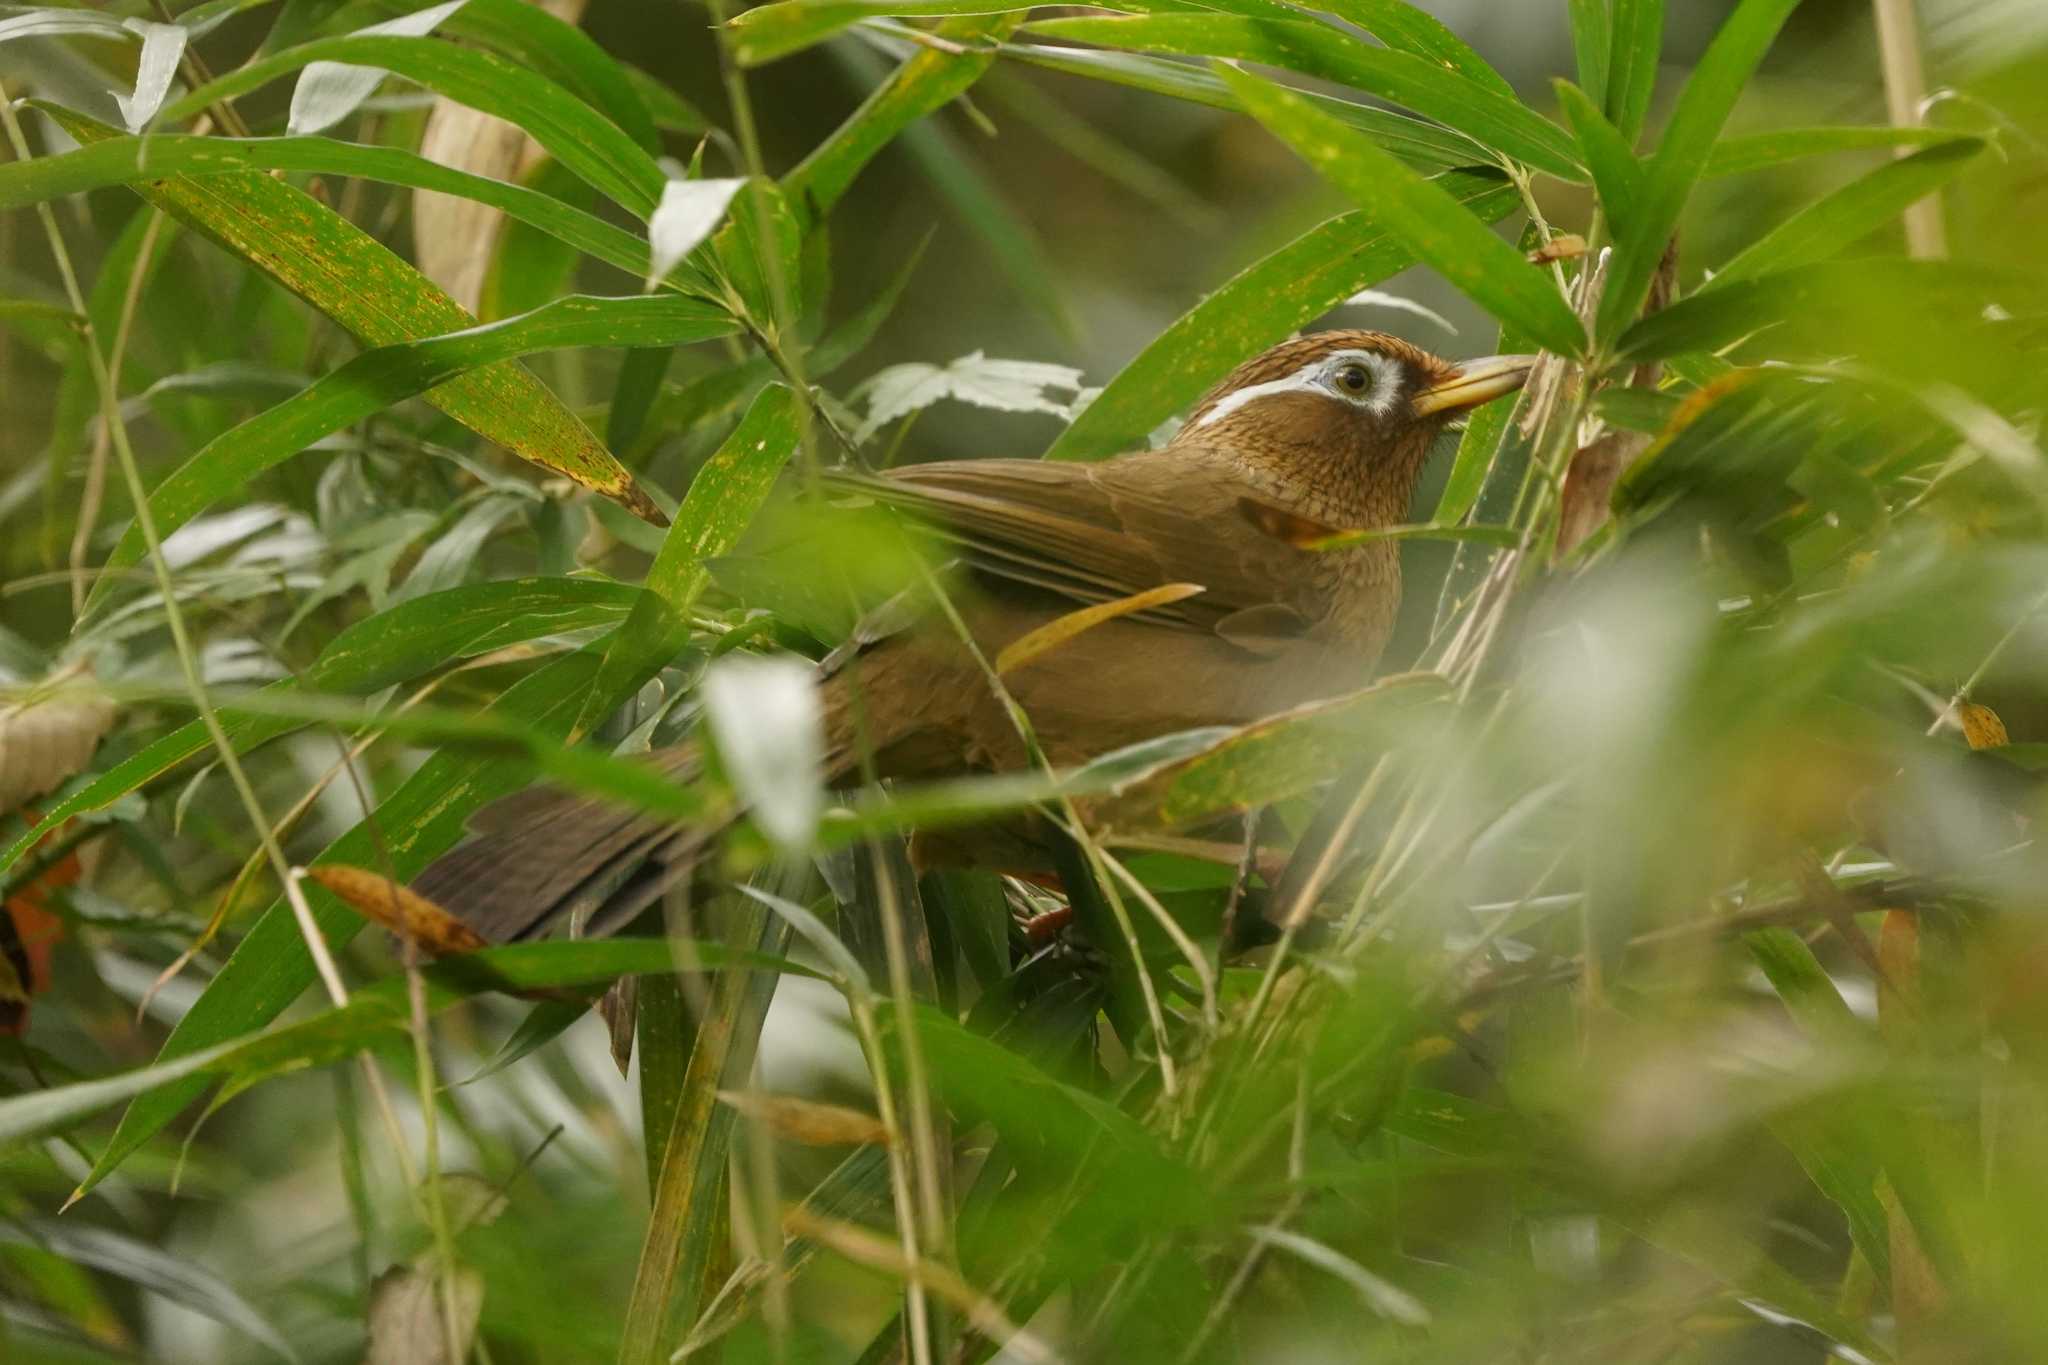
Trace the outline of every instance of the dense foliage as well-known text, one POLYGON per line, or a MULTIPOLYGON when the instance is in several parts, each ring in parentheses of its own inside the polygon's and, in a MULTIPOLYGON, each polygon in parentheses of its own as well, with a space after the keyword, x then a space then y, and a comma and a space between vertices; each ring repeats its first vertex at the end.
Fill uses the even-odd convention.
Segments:
POLYGON ((1570 0, 1477 8, 1383 0, 1118 0, 1095 11, 984 0, 779 0, 748 10, 628 0, 126 0, 13 7, 0 23, 8 160, 0 172, 0 1007, 20 1038, 0 1048, 0 1354, 11 1360, 804 1360, 2007 1361, 2047 1357, 2048 1021, 2041 780, 2048 654, 2048 276, 2041 273, 2048 33, 2032 3, 1933 5, 1927 47, 1896 0, 1570 0), (1409 589, 1384 678, 1329 706, 1139 746, 1084 769, 819 792, 803 668, 926 570, 864 510, 807 495, 819 467, 998 452, 1085 461, 1144 447, 1248 354, 1330 319, 1384 325, 1451 354, 1544 350, 1528 390, 1471 416, 1403 529, 1409 589), (749 808, 671 936, 530 943, 432 959, 351 910, 347 867, 405 881, 454 844, 481 805, 540 777, 676 818, 749 808), (1065 835, 1056 889, 981 869, 912 872, 905 839, 1028 809, 1065 835), (704 729, 719 761, 687 784, 652 775, 634 755, 704 729))

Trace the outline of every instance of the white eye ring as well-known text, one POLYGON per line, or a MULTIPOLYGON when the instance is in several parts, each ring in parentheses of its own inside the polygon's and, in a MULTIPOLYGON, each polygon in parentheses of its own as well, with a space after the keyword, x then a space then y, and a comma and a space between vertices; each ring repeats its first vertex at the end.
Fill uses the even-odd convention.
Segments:
POLYGON ((1369 351, 1351 351, 1331 357, 1324 372, 1324 382, 1329 392, 1346 402, 1383 414, 1391 412, 1397 404, 1402 375, 1400 365, 1394 359, 1369 351))

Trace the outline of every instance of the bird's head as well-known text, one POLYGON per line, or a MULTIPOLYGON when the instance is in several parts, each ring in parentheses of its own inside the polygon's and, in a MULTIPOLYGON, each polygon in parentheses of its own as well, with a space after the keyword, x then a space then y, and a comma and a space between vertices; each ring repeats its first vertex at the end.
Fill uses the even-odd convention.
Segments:
POLYGON ((1227 449, 1279 476, 1299 475, 1326 487, 1334 480, 1397 486, 1404 500, 1431 442, 1447 421, 1474 407, 1522 387, 1536 357, 1508 355, 1450 362, 1386 333, 1344 330, 1315 333, 1282 343, 1243 363, 1201 400, 1170 444, 1227 449))

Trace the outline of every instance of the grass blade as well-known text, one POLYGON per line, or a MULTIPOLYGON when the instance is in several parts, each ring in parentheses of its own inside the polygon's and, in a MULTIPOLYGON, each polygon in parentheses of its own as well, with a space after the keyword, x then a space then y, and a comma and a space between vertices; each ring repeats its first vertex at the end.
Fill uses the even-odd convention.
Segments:
POLYGON ((1234 69, 1218 68, 1259 120, 1413 251, 1500 320, 1517 327, 1551 351, 1576 356, 1583 352, 1586 340, 1578 320, 1550 280, 1452 198, 1442 187, 1426 181, 1292 92, 1234 69))
POLYGON ((1577 182, 1586 178, 1575 148, 1563 131, 1515 100, 1412 53, 1365 47, 1324 24, 1246 19, 1215 14, 1168 14, 1130 17, 1094 17, 1038 21, 1028 26, 1032 34, 1137 50, 1255 62, 1347 84, 1432 117, 1502 155, 1563 179, 1577 182))

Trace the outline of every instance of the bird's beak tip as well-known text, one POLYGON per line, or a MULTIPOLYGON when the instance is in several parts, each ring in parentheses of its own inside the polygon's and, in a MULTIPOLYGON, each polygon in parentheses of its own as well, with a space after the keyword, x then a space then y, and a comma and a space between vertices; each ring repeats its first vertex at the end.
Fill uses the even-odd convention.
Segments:
POLYGON ((1449 377, 1419 392, 1412 402, 1417 417, 1472 408, 1523 387, 1538 359, 1536 355, 1512 354, 1488 356, 1460 362, 1449 377))

